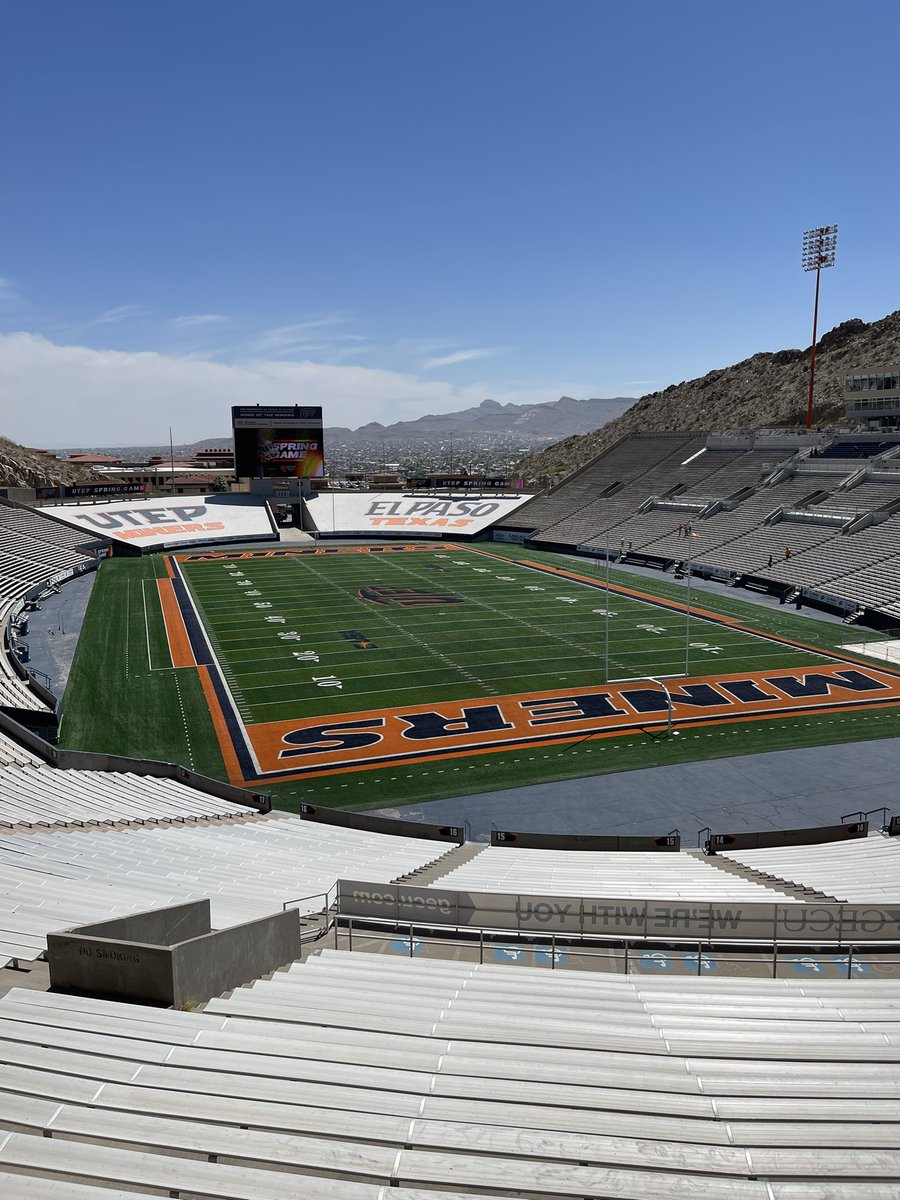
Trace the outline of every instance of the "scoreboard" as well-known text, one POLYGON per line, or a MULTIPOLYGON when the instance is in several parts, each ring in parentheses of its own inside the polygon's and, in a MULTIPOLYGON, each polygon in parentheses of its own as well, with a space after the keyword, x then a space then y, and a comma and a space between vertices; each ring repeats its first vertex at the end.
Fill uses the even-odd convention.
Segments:
POLYGON ((235 458, 235 473, 238 478, 319 477, 324 474, 324 454, 322 408, 315 406, 257 406, 233 406, 232 418, 235 458))

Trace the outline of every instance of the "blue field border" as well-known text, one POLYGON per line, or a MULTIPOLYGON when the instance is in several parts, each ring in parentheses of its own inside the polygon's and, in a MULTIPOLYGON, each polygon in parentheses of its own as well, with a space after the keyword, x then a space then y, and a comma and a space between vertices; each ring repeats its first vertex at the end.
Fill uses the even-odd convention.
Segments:
POLYGON ((266 778, 259 770, 247 744, 244 723, 237 709, 203 624, 198 614, 178 563, 174 557, 170 557, 173 589, 196 663, 208 668, 209 677, 214 690, 229 737, 245 781, 249 783, 266 778))

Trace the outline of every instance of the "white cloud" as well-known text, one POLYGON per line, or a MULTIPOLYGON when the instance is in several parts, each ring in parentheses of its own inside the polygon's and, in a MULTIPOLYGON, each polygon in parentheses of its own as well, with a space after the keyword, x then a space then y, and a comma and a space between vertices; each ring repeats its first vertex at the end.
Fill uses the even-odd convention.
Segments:
POLYGON ((499 348, 474 348, 467 350, 460 350, 440 357, 430 358, 423 363, 424 369, 428 370, 445 367, 494 356, 502 352, 499 348))
POLYGON ((6 399, 3 435, 31 444, 48 446, 145 444, 164 440, 170 424, 181 441, 226 435, 230 427, 230 406, 237 404, 322 404, 327 424, 355 427, 370 421, 392 422, 431 413, 452 411, 478 404, 486 397, 520 403, 550 401, 576 386, 566 380, 545 388, 503 387, 481 383, 460 387, 435 378, 423 379, 411 373, 310 361, 281 361, 263 357, 237 363, 148 352, 121 352, 76 345, 63 346, 31 333, 0 334, 0 392, 6 399))
POLYGON ((213 325, 227 322, 229 318, 227 316, 219 314, 187 314, 170 319, 169 324, 180 329, 186 329, 213 325))

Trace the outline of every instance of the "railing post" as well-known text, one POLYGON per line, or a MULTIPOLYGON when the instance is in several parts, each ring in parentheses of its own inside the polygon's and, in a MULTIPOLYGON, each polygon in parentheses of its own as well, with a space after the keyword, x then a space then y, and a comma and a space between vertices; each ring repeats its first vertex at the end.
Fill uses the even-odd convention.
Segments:
POLYGON ((484 930, 482 926, 479 930, 479 964, 483 966, 484 959, 483 955, 484 951, 484 930))
POLYGON ((625 941, 624 954, 624 974, 627 976, 629 972, 629 942, 627 938, 625 941))
POLYGON ((698 941, 697 966, 697 972, 698 978, 701 974, 702 962, 702 943, 698 941))
POLYGON ((849 981, 852 977, 853 953, 853 947, 848 945, 847 972, 847 978, 849 981))
POLYGON ((348 925, 347 929, 348 935, 348 951, 352 952, 353 948, 352 927, 352 916, 348 918, 348 925))
POLYGON ((773 978, 778 978, 778 945, 777 941, 773 939, 772 955, 773 973, 773 978))
POLYGON ((551 933, 551 969, 554 970, 556 961, 556 948, 555 933, 551 933))
POLYGON ((409 957, 413 958, 414 951, 413 940, 413 925, 411 921, 409 924, 409 957))

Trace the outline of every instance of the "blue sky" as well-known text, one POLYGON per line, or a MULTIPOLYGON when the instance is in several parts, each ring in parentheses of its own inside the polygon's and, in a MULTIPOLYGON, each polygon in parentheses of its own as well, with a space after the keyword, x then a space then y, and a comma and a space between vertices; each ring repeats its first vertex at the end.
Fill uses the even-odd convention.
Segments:
POLYGON ((353 425, 466 406, 487 397, 518 402, 577 396, 638 395, 764 350, 809 344, 813 280, 800 269, 800 234, 811 225, 839 222, 838 263, 824 277, 820 330, 856 315, 872 321, 900 307, 897 238, 900 7, 895 0, 750 4, 507 0, 328 0, 0 0, 0 149, 0 385, 6 398, 2 433, 35 444, 156 442, 172 423, 184 440, 226 432, 230 403, 323 402, 328 423, 353 425))

